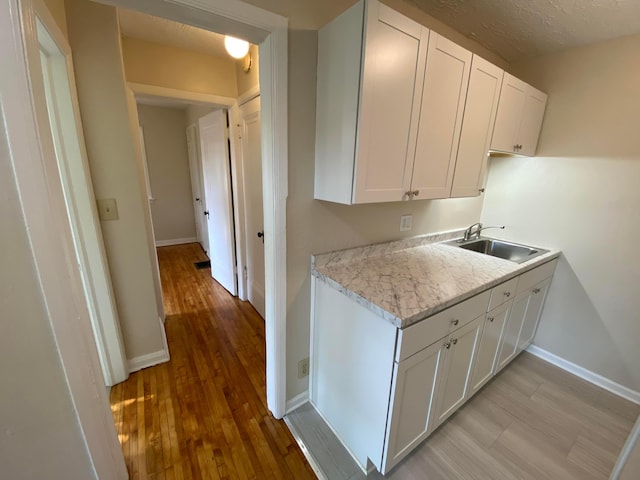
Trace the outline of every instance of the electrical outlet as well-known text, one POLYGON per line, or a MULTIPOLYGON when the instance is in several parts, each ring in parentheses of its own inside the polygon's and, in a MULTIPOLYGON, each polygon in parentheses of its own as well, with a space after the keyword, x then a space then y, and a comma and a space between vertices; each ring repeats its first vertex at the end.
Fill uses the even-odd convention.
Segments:
POLYGON ((400 231, 403 232, 410 231, 412 228, 412 215, 410 214, 408 215, 402 215, 400 219, 400 231))
POLYGON ((303 359, 298 362, 298 378, 303 378, 309 375, 309 359, 308 357, 303 359))
POLYGON ((119 218, 116 201, 115 199, 98 199, 97 202, 99 216, 100 220, 104 221, 113 220, 118 220, 119 218))

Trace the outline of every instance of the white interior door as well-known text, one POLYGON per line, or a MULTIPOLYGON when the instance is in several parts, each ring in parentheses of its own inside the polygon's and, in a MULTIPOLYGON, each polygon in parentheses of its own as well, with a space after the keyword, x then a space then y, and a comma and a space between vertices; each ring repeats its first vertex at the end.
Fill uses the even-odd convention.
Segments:
POLYGON ((241 146, 242 150, 245 206, 245 223, 247 286, 248 300, 264 319, 265 315, 265 303, 264 282, 265 274, 263 204, 260 111, 260 96, 240 106, 241 116, 241 146))
POLYGON ((217 281, 233 295, 237 295, 237 287, 235 267, 235 233, 233 219, 233 209, 231 185, 229 147, 227 121, 227 113, 223 110, 218 110, 198 119, 199 129, 205 197, 205 201, 209 247, 207 252, 211 262, 211 275, 217 281))
POLYGON ((198 131, 196 125, 189 125, 186 130, 188 155, 189 161, 191 185, 192 189, 192 200, 195 216, 197 240, 205 251, 208 251, 208 239, 206 218, 204 214, 205 208, 204 198, 201 189, 202 183, 202 164, 198 149, 198 131))

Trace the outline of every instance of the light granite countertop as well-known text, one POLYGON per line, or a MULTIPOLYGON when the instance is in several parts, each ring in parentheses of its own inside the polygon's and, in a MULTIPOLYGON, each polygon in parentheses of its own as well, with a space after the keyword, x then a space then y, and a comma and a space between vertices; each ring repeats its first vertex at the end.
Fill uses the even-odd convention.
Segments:
POLYGON ((461 237, 460 230, 398 241, 317 255, 312 258, 312 274, 318 279, 326 283, 390 322, 399 328, 404 328, 479 293, 559 256, 560 250, 554 250, 520 264, 441 243, 435 243, 461 237))

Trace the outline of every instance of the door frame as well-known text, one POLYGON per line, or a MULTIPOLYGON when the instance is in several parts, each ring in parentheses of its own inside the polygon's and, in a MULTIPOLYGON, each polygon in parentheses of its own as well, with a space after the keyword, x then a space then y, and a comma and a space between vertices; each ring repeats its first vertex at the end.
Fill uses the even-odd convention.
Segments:
MULTIPOLYGON (((197 105, 215 108, 227 109, 229 113, 230 137, 237 137, 235 125, 238 113, 238 99, 210 94, 199 93, 183 90, 131 82, 127 82, 127 86, 132 92, 136 100, 153 99, 158 99, 178 101, 192 105, 197 105)), ((245 234, 244 227, 244 203, 242 158, 233 138, 231 142, 231 174, 234 209, 235 244, 238 276, 237 282, 238 290, 238 299, 247 300, 246 279, 240 274, 244 269, 246 254, 244 243, 245 234)), ((195 123, 188 126, 194 126, 198 131, 198 125, 195 123)), ((198 144, 197 148, 199 153, 200 148, 198 144)))
POLYGON ((46 28, 57 26, 42 0, 9 0, 0 4, 0 62, 6 69, 0 77, 0 94, 1 120, 9 147, 11 165, 26 226, 35 269, 51 326, 51 334, 60 356, 60 366, 64 372, 78 425, 78 433, 85 441, 93 475, 97 478, 127 479, 128 475, 109 405, 108 393, 105 387, 86 298, 83 292, 82 278, 74 249, 74 241, 67 213, 47 111, 37 30, 37 17, 46 28))
POLYGON ((286 410, 286 316, 287 312, 286 289, 286 203, 288 192, 288 20, 284 17, 238 0, 93 0, 105 4, 139 11, 208 30, 239 37, 259 46, 259 73, 261 98, 263 187, 265 239, 265 297, 266 382, 267 406, 275 418, 282 419, 286 410))

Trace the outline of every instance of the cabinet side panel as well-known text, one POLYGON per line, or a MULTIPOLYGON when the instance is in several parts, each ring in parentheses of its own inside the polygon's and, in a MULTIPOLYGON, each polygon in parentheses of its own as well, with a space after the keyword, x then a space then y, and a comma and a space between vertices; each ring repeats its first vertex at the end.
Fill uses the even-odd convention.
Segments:
POLYGON ((362 467, 366 467, 368 458, 380 469, 390 393, 397 328, 322 282, 316 281, 313 340, 312 375, 313 382, 311 401, 362 467))
POLYGON ((495 66, 474 54, 467 96, 451 194, 451 197, 478 196, 484 180, 488 152, 495 121, 503 74, 503 70, 495 66))
POLYGON ((319 31, 318 42, 316 124, 315 193, 315 198, 347 204, 351 204, 358 104, 363 34, 364 4, 362 0, 319 31))

